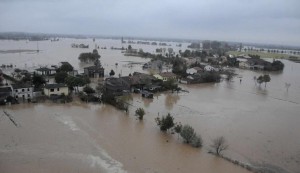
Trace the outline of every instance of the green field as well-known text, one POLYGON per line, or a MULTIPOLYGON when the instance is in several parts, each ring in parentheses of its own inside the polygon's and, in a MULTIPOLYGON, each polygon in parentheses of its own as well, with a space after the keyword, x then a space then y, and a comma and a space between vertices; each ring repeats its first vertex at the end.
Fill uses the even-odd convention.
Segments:
POLYGON ((254 55, 258 55, 262 58, 268 58, 283 59, 289 59, 290 56, 294 56, 299 58, 297 59, 300 60, 300 59, 299 55, 289 55, 285 54, 271 53, 264 52, 250 51, 244 52, 234 51, 230 51, 226 53, 229 54, 230 54, 235 56, 243 54, 246 55, 250 54, 254 55))

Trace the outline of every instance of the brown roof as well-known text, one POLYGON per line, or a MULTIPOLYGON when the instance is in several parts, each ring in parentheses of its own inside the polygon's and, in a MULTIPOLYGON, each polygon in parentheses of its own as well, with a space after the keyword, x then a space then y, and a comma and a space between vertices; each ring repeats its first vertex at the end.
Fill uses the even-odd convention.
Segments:
POLYGON ((68 87, 64 84, 60 84, 62 83, 58 84, 46 84, 44 88, 48 89, 52 89, 57 88, 68 87))
POLYGON ((176 74, 175 74, 171 72, 165 72, 158 74, 163 77, 176 77, 176 74))
POLYGON ((202 71, 203 69, 199 67, 194 67, 194 69, 198 71, 202 71))

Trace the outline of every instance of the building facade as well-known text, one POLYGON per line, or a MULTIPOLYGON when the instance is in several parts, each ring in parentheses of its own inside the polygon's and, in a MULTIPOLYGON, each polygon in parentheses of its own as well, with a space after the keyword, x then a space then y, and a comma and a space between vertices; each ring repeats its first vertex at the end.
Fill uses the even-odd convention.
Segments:
POLYGON ((13 97, 19 100, 22 99, 20 100, 25 100, 32 99, 33 97, 33 86, 29 84, 12 84, 13 92, 13 97))
POLYGON ((68 95, 69 93, 69 91, 68 86, 67 86, 64 84, 46 84, 43 91, 45 92, 43 93, 47 96, 56 95, 63 95, 61 94, 68 95))

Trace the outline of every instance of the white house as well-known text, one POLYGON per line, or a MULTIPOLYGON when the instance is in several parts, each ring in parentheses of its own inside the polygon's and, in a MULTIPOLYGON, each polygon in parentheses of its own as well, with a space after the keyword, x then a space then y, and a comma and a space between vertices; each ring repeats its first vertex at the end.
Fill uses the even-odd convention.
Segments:
POLYGON ((17 99, 24 99, 22 100, 32 99, 33 97, 33 86, 28 84, 12 84, 13 92, 13 97, 15 97, 17 99))
POLYGON ((175 79, 175 81, 177 77, 176 74, 175 74, 171 72, 162 72, 164 73, 156 74, 153 76, 158 79, 165 81, 164 82, 171 79, 175 79))
POLYGON ((192 74, 199 73, 203 71, 203 69, 199 67, 192 67, 194 68, 190 68, 186 70, 187 75, 188 74, 192 74))
POLYGON ((56 69, 54 68, 41 67, 37 69, 35 69, 35 73, 39 74, 40 75, 48 75, 46 76, 51 75, 57 74, 56 73, 56 69))
POLYGON ((63 95, 61 94, 67 95, 69 94, 69 90, 67 86, 64 84, 46 84, 44 88, 44 93, 46 96, 57 95, 63 95))
POLYGON ((217 71, 217 69, 209 65, 206 65, 204 68, 205 71, 209 72, 213 71, 217 71))

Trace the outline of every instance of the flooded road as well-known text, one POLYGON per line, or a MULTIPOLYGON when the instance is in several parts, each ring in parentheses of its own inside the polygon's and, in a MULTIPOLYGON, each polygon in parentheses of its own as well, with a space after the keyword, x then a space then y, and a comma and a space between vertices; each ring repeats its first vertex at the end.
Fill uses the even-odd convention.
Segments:
MULTIPOLYGON (((234 159, 253 164, 274 165, 290 172, 300 173, 300 81, 300 64, 282 60, 285 65, 284 71, 270 73, 271 79, 267 86, 255 84, 253 78, 264 73, 237 69, 240 78, 236 77, 230 82, 225 81, 215 84, 181 85, 181 87, 189 91, 189 93, 164 93, 156 94, 153 100, 145 99, 136 93, 132 97, 129 116, 107 105, 95 105, 76 102, 67 105, 53 104, 22 104, 9 107, 1 107, 14 115, 22 127, 16 128, 4 115, 0 119, 0 170, 8 172, 51 172, 182 172, 246 172, 246 171, 226 161, 207 154, 212 139, 219 136, 224 136, 229 144, 229 148, 224 154, 234 159), (161 133, 154 122, 155 117, 167 114, 171 113, 177 122, 187 123, 194 127, 197 133, 201 135, 204 141, 204 147, 200 149, 195 149, 182 143, 175 135, 161 133), (138 106, 146 109, 145 121, 139 122, 133 115, 138 106), (291 83, 291 87, 287 91, 284 83, 291 83)), ((78 55, 82 52, 87 52, 92 50, 91 44, 89 49, 74 49, 70 48, 70 43, 88 43, 92 44, 92 40, 77 40, 67 39, 53 44, 49 42, 40 42, 41 53, 37 54, 18 53, 12 54, 0 54, 0 64, 14 63, 19 67, 32 67, 38 64, 56 64, 63 60, 67 60, 76 68, 82 69, 83 65, 78 62, 78 55)), ((105 49, 99 51, 106 75, 112 69, 123 75, 127 75, 135 71, 146 72, 138 65, 128 67, 128 61, 145 62, 150 60, 136 57, 124 57, 120 51, 105 49), (116 62, 120 64, 116 67, 116 62)), ((31 42, 0 41, 0 50, 19 49, 30 49, 37 43, 31 42)), ((121 46, 120 40, 97 40, 100 47, 121 46)), ((133 47, 140 46, 146 51, 153 52, 156 46, 133 45, 133 47)))

